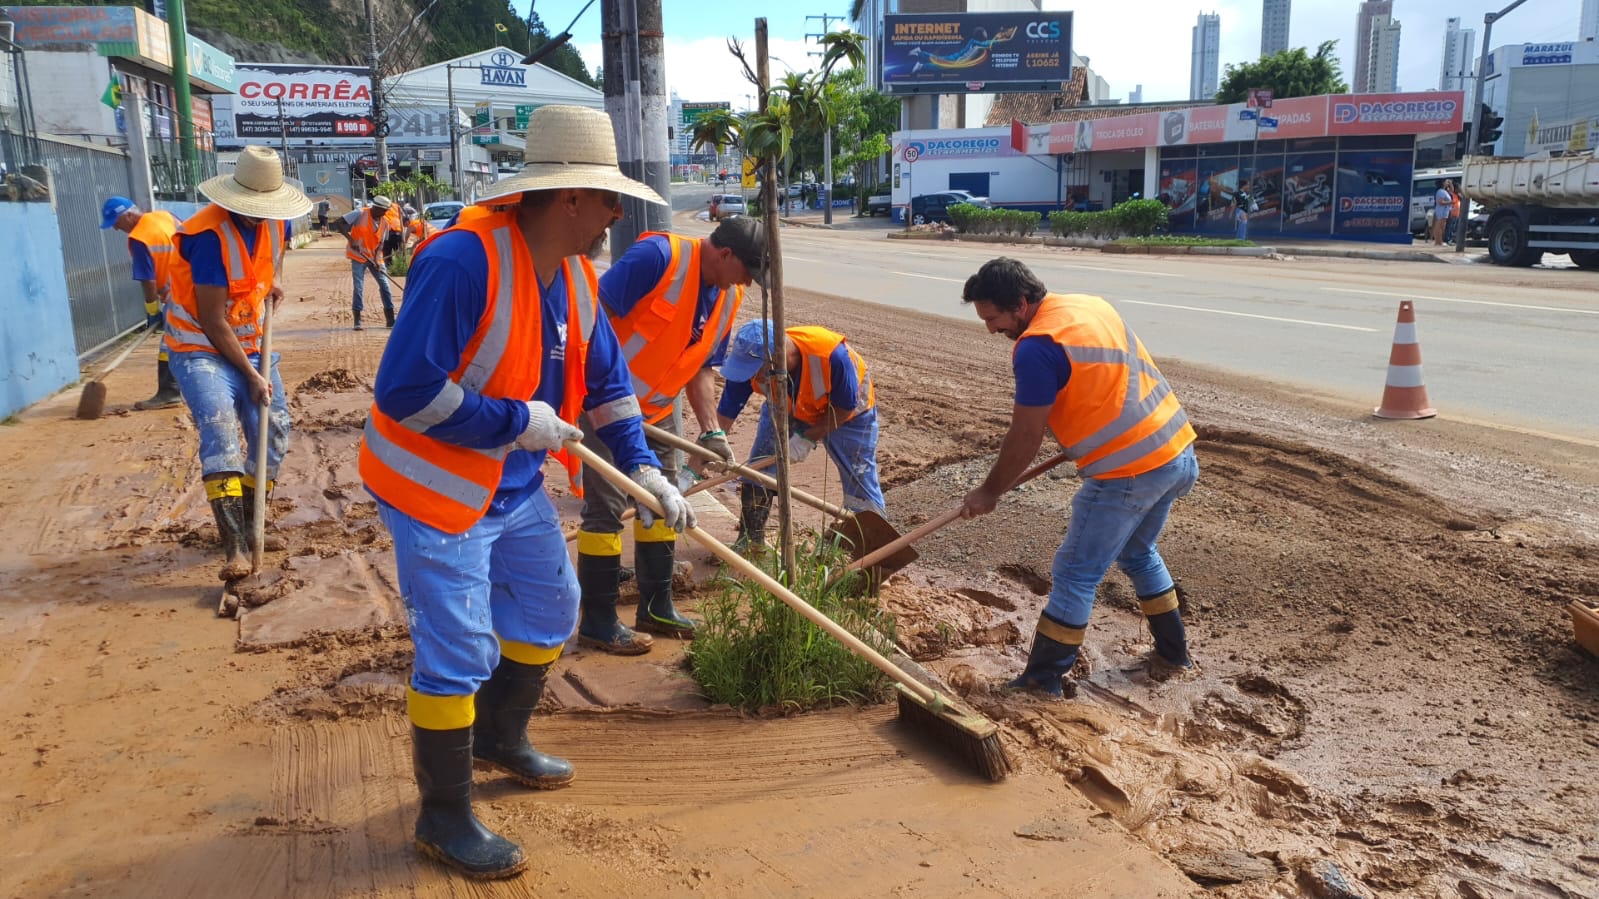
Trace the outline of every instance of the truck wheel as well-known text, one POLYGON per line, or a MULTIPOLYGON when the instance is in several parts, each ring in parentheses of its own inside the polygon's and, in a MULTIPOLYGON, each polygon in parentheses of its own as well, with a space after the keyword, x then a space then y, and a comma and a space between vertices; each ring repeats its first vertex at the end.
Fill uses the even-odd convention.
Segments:
POLYGON ((1492 261, 1498 265, 1518 267, 1530 267, 1540 262, 1544 252, 1527 246, 1529 239, 1528 229, 1521 219, 1514 215, 1504 215, 1492 220, 1489 226, 1488 249, 1492 261))
POLYGON ((1569 254, 1572 262, 1580 268, 1587 270, 1599 270, 1599 250, 1572 250, 1569 254))

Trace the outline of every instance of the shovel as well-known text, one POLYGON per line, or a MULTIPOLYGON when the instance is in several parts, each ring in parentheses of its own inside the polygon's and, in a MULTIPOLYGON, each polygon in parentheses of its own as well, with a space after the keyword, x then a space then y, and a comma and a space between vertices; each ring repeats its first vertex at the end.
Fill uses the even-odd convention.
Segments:
MULTIPOLYGON (((895 551, 884 555, 874 562, 879 580, 915 561, 919 554, 905 542, 901 542, 899 533, 883 516, 872 510, 850 511, 800 490, 790 487, 790 494, 796 499, 836 519, 828 528, 827 535, 838 538, 851 549, 852 557, 859 559, 873 553, 881 547, 898 544, 895 551)), ((777 481, 746 466, 727 462, 713 452, 698 444, 646 423, 645 432, 651 438, 713 463, 721 465, 729 472, 752 479, 770 489, 777 489, 777 481)))

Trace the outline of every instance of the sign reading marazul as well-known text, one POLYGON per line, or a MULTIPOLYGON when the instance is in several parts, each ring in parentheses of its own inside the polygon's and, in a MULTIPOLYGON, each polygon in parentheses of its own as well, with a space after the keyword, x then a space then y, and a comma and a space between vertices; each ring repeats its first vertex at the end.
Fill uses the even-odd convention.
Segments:
POLYGON ((492 54, 488 63, 480 65, 481 84, 485 85, 526 87, 526 68, 520 66, 518 57, 506 50, 498 50, 492 54))

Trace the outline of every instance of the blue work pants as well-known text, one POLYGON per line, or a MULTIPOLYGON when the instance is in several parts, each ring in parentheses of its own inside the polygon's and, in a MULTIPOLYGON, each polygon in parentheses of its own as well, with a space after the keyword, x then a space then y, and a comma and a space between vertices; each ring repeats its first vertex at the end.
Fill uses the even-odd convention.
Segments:
MULTIPOLYGON (((224 473, 254 474, 259 421, 258 407, 251 399, 245 375, 218 353, 203 351, 170 352, 169 365, 198 431, 202 476, 224 473)), ((279 354, 273 352, 271 369, 272 401, 268 417, 267 480, 275 480, 279 466, 287 450, 291 425, 286 395, 279 371, 279 354)), ((259 352, 247 354, 252 366, 259 367, 259 352)))
MULTIPOLYGON (((886 515, 886 506, 879 482, 876 454, 879 428, 875 406, 845 422, 821 440, 840 477, 843 502, 839 504, 849 511, 871 510, 886 515)), ((774 451, 774 430, 770 417, 772 404, 768 402, 763 405, 750 455, 752 460, 772 455, 774 451)), ((790 431, 808 429, 811 425, 791 419, 790 431)))
POLYGON ((394 310, 389 279, 382 263, 378 262, 370 265, 365 262, 351 260, 353 285, 352 311, 358 313, 364 311, 364 284, 367 274, 371 273, 377 282, 382 303, 385 312, 392 315, 394 310))

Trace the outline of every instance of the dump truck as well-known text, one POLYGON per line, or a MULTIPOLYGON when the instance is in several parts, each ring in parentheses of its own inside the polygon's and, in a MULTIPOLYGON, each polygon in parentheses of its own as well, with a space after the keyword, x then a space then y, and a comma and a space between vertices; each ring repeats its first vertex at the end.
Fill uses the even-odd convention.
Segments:
POLYGON ((1465 195, 1489 208, 1486 235, 1490 258, 1498 265, 1527 267, 1539 263, 1546 252, 1568 254, 1575 265, 1588 270, 1599 270, 1599 159, 1589 155, 1546 158, 1506 159, 1491 157, 1468 157, 1464 163, 1462 181, 1465 195))

